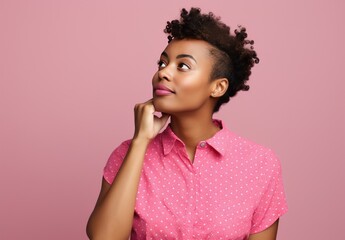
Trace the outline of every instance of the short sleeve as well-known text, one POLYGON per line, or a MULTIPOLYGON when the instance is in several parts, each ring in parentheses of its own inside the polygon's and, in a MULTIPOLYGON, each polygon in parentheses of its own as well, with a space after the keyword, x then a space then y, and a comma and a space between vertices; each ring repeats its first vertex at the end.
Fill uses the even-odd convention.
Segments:
POLYGON ((266 175, 265 185, 259 202, 254 212, 252 220, 252 225, 250 233, 252 234, 263 231, 270 226, 280 217, 287 212, 288 209, 286 199, 283 183, 281 165, 279 160, 274 153, 270 150, 266 155, 267 167, 264 171, 266 172, 265 177, 266 175))
POLYGON ((130 144, 130 140, 127 140, 119 145, 111 154, 109 157, 107 162, 103 170, 103 176, 106 181, 110 184, 112 184, 113 180, 114 180, 116 175, 119 170, 126 155, 130 144))

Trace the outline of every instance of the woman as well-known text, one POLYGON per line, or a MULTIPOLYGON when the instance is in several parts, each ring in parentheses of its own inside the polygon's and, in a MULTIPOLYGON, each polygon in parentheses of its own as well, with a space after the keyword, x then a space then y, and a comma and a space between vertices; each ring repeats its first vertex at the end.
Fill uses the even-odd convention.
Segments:
POLYGON ((212 118, 213 114, 225 103, 239 91, 249 89, 246 83, 251 73, 251 69, 259 60, 252 46, 254 41, 247 40, 246 30, 240 27, 232 36, 229 28, 211 13, 201 14, 200 9, 193 8, 188 12, 183 8, 180 19, 168 22, 165 31, 168 35, 168 45, 162 53, 158 62, 158 70, 152 78, 153 98, 144 103, 135 105, 135 132, 132 139, 124 142, 112 153, 104 169, 104 176, 100 194, 87 226, 87 232, 90 239, 184 239, 230 239, 271 240, 276 239, 279 217, 285 213, 287 209, 281 177, 280 163, 271 150, 238 136, 227 129, 221 121, 212 118), (165 130, 161 131, 166 124, 170 117, 170 123, 165 130), (154 112, 162 112, 162 117, 155 116, 154 112))

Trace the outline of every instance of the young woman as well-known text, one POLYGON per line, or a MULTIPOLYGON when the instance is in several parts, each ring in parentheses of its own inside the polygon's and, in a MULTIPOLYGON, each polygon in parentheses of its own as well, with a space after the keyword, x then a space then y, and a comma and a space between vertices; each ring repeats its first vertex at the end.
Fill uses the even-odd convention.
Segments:
POLYGON ((87 232, 90 239, 168 239, 190 239, 271 240, 276 239, 279 217, 287 211, 279 161, 271 150, 239 136, 227 129, 223 122, 212 117, 217 110, 240 90, 248 90, 246 83, 251 73, 251 69, 259 60, 252 46, 254 41, 247 40, 246 30, 240 27, 232 36, 229 28, 211 13, 203 14, 196 8, 192 8, 189 12, 183 8, 180 20, 168 21, 165 31, 168 35, 168 44, 162 53, 158 62, 158 70, 152 78, 153 98, 135 106, 135 132, 132 139, 124 142, 113 151, 105 167, 101 191, 95 207, 88 221, 87 232), (162 112, 162 117, 155 116, 154 112, 162 112), (170 117, 170 124, 162 131, 167 122, 170 117))

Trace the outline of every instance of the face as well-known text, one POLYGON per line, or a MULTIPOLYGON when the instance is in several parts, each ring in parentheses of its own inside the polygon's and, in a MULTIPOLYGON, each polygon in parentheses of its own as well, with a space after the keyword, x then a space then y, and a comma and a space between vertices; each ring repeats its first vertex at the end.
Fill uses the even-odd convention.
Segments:
POLYGON ((196 40, 185 39, 181 40, 172 40, 162 53, 158 62, 158 70, 153 77, 152 81, 153 87, 153 101, 156 111, 167 113, 173 115, 179 113, 197 111, 203 109, 208 108, 212 111, 213 105, 210 98, 213 86, 210 80, 210 75, 213 67, 214 61, 210 53, 211 46, 206 42, 201 40, 196 40))

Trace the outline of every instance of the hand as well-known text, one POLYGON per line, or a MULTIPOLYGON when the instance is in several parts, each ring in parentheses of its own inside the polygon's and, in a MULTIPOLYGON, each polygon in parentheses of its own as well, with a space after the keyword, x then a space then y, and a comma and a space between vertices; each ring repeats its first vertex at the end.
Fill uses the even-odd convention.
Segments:
POLYGON ((154 115, 155 111, 155 109, 153 105, 153 101, 151 98, 150 100, 144 103, 138 104, 136 104, 134 109, 135 115, 135 131, 133 139, 141 139, 150 141, 151 140, 155 137, 164 126, 168 120, 170 116, 167 114, 162 113, 162 117, 158 117, 154 115))

